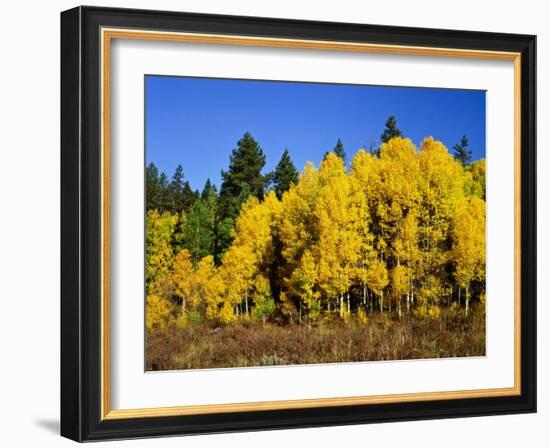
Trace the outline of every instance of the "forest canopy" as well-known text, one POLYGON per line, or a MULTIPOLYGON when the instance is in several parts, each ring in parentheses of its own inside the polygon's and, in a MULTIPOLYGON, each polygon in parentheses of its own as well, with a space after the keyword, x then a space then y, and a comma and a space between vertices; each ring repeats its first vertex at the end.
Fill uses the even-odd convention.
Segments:
POLYGON ((393 315, 398 319, 407 314, 422 319, 436 319, 443 308, 455 308, 467 315, 473 301, 483 303, 485 299, 485 159, 471 163, 466 135, 455 147, 454 155, 440 142, 428 137, 417 147, 398 130, 394 118, 382 136, 382 146, 370 151, 359 149, 347 163, 343 143, 338 139, 334 150, 326 153, 318 168, 309 162, 299 174, 286 149, 274 172, 263 175, 265 156, 260 146, 249 133, 245 133, 231 153, 228 171, 223 173, 220 191, 208 179, 202 191, 192 191, 180 165, 171 180, 151 163, 146 170, 146 324, 148 331, 164 328, 169 323, 185 326, 193 322, 212 321, 219 325, 227 325, 242 319, 311 325, 327 316, 335 316, 346 322, 351 318, 366 324, 373 313, 393 315))

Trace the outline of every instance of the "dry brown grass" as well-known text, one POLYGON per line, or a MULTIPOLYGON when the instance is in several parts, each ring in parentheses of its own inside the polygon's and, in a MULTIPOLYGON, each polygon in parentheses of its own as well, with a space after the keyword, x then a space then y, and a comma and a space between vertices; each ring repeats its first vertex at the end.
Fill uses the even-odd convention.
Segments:
POLYGON ((466 318, 462 311, 444 310, 438 320, 426 320, 409 317, 400 320, 378 315, 372 316, 366 325, 354 320, 345 325, 339 318, 327 319, 310 327, 306 325, 290 325, 282 326, 271 324, 263 325, 258 322, 244 322, 224 327, 216 327, 206 324, 184 327, 170 326, 162 331, 149 334, 147 340, 147 370, 168 370, 258 366, 366 361, 483 356, 485 352, 485 316, 483 308, 477 308, 466 318))

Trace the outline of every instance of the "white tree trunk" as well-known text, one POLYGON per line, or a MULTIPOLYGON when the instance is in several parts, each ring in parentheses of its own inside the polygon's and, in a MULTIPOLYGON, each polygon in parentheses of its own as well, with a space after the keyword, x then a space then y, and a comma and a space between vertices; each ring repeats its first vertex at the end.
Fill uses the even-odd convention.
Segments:
POLYGON ((398 296, 397 300, 398 316, 400 320, 401 318, 401 296, 398 296))

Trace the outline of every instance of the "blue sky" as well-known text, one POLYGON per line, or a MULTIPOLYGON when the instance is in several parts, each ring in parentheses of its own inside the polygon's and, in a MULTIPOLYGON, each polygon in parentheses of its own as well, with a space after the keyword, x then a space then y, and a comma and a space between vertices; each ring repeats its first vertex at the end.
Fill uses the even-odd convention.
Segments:
POLYGON ((326 151, 333 149, 338 138, 342 140, 349 160, 360 147, 368 147, 372 143, 378 147, 387 117, 394 114, 401 130, 418 145, 424 138, 430 135, 444 143, 450 150, 465 133, 468 137, 474 160, 485 158, 485 92, 481 91, 309 83, 233 80, 156 76, 149 75, 145 77, 146 113, 146 164, 152 162, 170 177, 179 163, 183 166, 184 174, 193 189, 201 189, 208 177, 220 188, 221 169, 227 169, 231 151, 245 132, 249 131, 259 143, 266 156, 265 172, 271 171, 277 164, 284 149, 288 148, 294 164, 301 171, 308 160, 317 166, 326 151))

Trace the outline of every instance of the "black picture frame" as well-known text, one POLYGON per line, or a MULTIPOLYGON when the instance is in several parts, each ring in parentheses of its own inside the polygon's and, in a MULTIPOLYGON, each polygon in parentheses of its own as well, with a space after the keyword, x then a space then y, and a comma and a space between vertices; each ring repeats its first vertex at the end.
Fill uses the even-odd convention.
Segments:
POLYGON ((77 7, 61 14, 61 435, 80 441, 306 427, 536 412, 536 124, 536 36, 525 35, 324 22, 92 7, 77 7), (410 46, 517 52, 521 55, 521 313, 521 395, 512 396, 326 407, 107 420, 101 419, 101 318, 101 269, 100 100, 101 96, 100 69, 100 31, 102 27, 313 40, 321 41, 358 42, 410 46))

